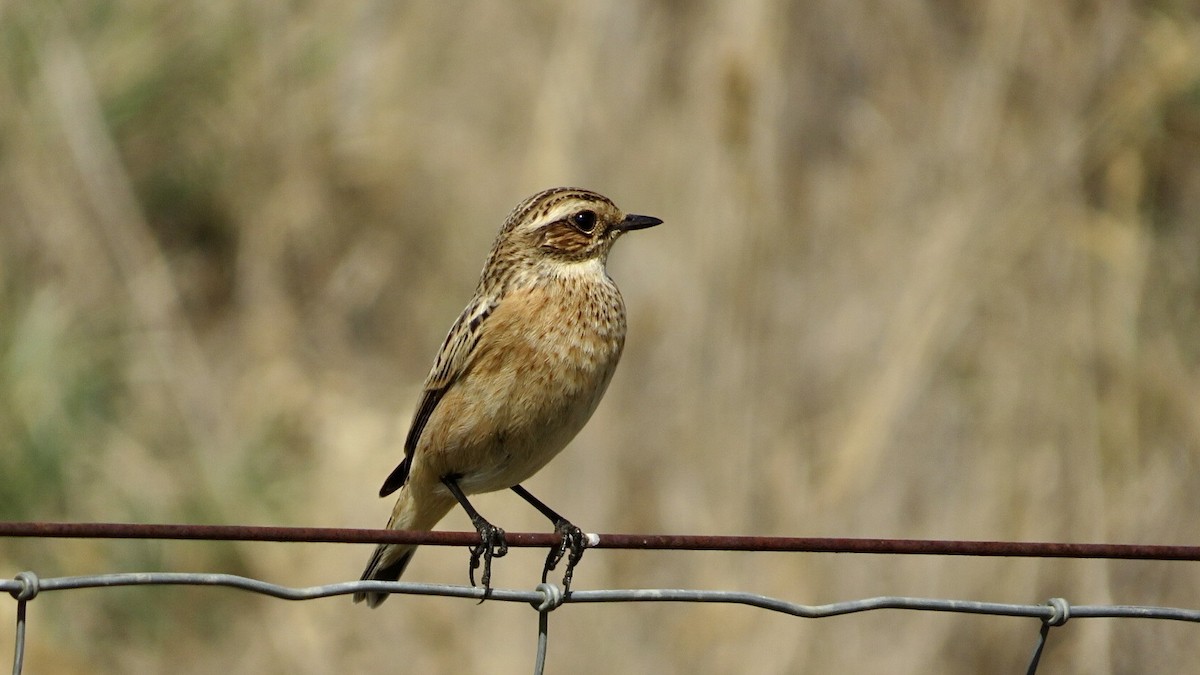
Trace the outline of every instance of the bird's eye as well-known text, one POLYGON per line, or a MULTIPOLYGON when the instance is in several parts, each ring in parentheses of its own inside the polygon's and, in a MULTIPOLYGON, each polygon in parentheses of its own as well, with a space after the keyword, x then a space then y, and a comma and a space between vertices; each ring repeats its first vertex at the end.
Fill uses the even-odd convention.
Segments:
POLYGON ((589 235, 595 228, 597 220, 597 216, 595 212, 590 210, 584 210, 573 215, 571 220, 573 225, 581 232, 589 235))

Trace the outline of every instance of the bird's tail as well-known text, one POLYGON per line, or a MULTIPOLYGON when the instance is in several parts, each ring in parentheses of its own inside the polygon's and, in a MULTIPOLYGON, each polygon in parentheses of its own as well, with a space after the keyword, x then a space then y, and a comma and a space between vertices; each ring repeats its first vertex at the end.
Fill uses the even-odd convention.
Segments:
MULTIPOLYGON (((399 530, 431 530, 456 503, 447 491, 443 494, 434 490, 421 490, 410 482, 401 489, 387 528, 399 530)), ((417 548, 416 544, 381 544, 375 550, 362 575, 360 580, 397 581, 404 572, 417 548)), ((371 609, 377 607, 387 599, 388 593, 367 591, 354 594, 353 599, 356 603, 365 601, 371 609)))
MULTIPOLYGON (((381 544, 375 550, 362 575, 360 580, 396 581, 400 578, 417 549, 417 545, 397 544, 381 544)), ((389 594, 378 592, 360 592, 354 594, 353 599, 355 603, 366 601, 368 606, 372 608, 377 607, 385 601, 389 594)))

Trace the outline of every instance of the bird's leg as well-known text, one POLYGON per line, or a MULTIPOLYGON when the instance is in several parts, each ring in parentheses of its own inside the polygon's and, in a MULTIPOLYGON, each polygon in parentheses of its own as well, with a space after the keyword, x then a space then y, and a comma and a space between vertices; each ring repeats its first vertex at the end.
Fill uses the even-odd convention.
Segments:
POLYGON ((518 484, 510 488, 545 516, 554 524, 555 532, 560 535, 560 542, 551 549, 546 559, 541 581, 545 583, 548 575, 569 551, 567 565, 563 579, 564 592, 569 591, 574 569, 582 558, 586 547, 586 537, 583 531, 550 508, 518 484))
POLYGON ((503 557, 508 551, 504 530, 493 525, 481 516, 468 500, 458 484, 459 476, 450 475, 440 478, 443 483, 467 513, 480 537, 480 543, 472 547, 469 571, 469 577, 472 587, 476 585, 474 576, 475 572, 480 566, 480 559, 483 559, 483 573, 481 579, 481 584, 486 594, 490 589, 491 565, 493 558, 503 557))

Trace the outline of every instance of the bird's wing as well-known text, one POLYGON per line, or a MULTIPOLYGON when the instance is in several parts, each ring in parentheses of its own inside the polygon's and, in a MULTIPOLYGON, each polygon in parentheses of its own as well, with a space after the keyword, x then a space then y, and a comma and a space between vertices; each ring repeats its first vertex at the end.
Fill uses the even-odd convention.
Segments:
POLYGON ((446 337, 423 387, 423 393, 405 441, 405 457, 386 479, 380 490, 380 496, 384 497, 398 490, 406 482, 412 457, 422 432, 437 405, 447 390, 466 369, 479 341, 483 324, 499 303, 499 297, 487 298, 477 295, 456 320, 446 337))

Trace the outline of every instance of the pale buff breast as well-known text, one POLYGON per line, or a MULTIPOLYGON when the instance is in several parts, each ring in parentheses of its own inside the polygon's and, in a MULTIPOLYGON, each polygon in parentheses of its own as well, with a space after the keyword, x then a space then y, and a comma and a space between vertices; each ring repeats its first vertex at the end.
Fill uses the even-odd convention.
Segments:
POLYGON ((461 474, 460 485, 467 494, 505 489, 532 476, 563 449, 583 427, 596 408, 614 372, 623 346, 625 327, 624 304, 618 291, 597 263, 594 270, 583 269, 578 277, 567 277, 509 293, 489 317, 466 372, 449 388, 430 418, 413 457, 430 479, 449 474, 461 474))

